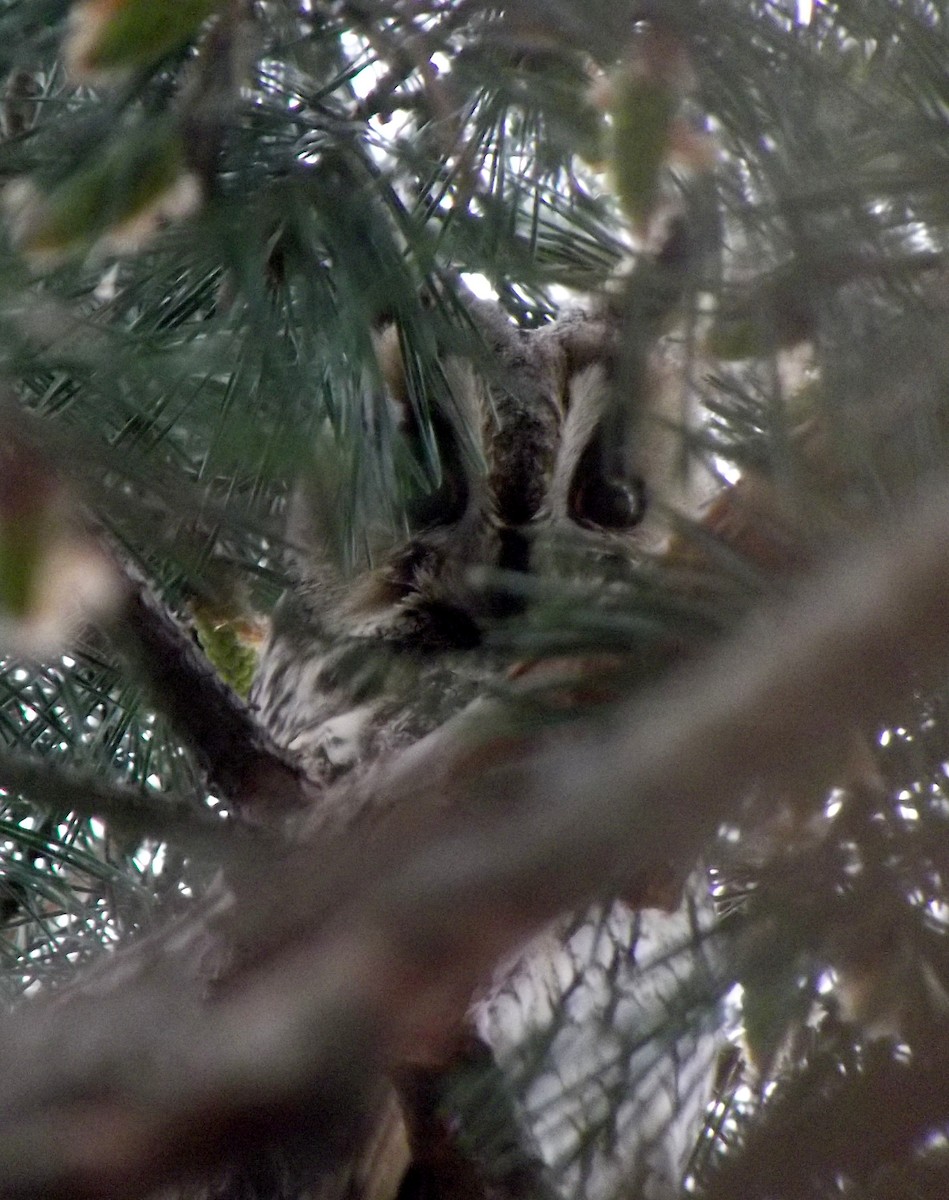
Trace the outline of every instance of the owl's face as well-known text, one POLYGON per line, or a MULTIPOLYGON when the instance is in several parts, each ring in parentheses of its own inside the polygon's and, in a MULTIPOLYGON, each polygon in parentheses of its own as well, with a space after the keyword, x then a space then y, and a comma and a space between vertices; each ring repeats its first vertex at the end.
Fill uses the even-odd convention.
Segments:
MULTIPOLYGON (((534 331, 518 331, 493 305, 472 303, 471 357, 456 357, 445 364, 446 391, 430 413, 441 469, 438 487, 409 504, 409 536, 391 547, 382 567, 366 575, 351 595, 354 606, 373 613, 370 624, 390 645, 420 653, 471 649, 481 643, 486 628, 526 607, 525 578, 550 572, 550 559, 543 549, 557 536, 570 543, 576 560, 624 553, 647 508, 645 485, 634 465, 625 419, 613 393, 611 332, 606 322, 564 323, 534 331)), ((408 394, 399 354, 393 354, 389 334, 381 340, 380 356, 404 437, 410 445, 420 443, 416 405, 408 394)))
MULTIPOLYGON (((307 769, 332 777, 426 733, 479 695, 504 666, 496 634, 531 606, 540 581, 562 572, 566 560, 573 579, 589 582, 602 577, 604 564, 629 558, 646 505, 645 487, 634 465, 624 407, 616 401, 614 328, 607 320, 568 319, 534 331, 519 331, 495 305, 469 302, 470 331, 463 350, 444 356, 439 365, 444 385, 428 402, 427 436, 436 438, 440 475, 437 486, 408 503, 406 529, 376 553, 376 565, 344 576, 327 549, 324 518, 333 506, 328 497, 298 499, 290 536, 296 547, 298 582, 279 607, 251 697, 276 740, 303 756, 307 769)), ((417 397, 411 396, 396 330, 381 335, 378 354, 404 445, 411 450, 422 442, 417 397)))

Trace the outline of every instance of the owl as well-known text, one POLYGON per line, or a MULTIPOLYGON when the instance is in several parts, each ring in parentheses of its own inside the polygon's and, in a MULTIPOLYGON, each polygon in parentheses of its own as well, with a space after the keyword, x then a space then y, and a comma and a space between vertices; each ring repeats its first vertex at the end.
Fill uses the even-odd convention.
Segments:
MULTIPOLYGON (((512 662, 508 629, 523 629, 545 586, 567 582, 585 605, 608 604, 624 573, 653 538, 648 465, 636 451, 636 423, 620 385, 648 386, 650 338, 675 293, 681 256, 673 241, 645 273, 635 311, 646 332, 632 348, 613 304, 524 331, 493 302, 462 299, 457 339, 438 358, 438 381, 424 417, 406 365, 406 337, 394 326, 380 331, 376 344, 389 412, 406 453, 417 455, 427 432, 437 443, 438 474, 430 489, 407 505, 404 528, 375 532, 374 562, 346 572, 331 550, 331 524, 337 505, 325 460, 318 487, 302 488, 290 506, 289 533, 295 582, 277 608, 250 699, 275 740, 298 758, 310 777, 327 785, 375 766, 485 696, 508 693, 556 714, 555 737, 572 715, 604 702, 623 673, 623 656, 540 655, 512 662)), ((709 949, 713 915, 704 872, 694 873, 676 912, 646 910, 617 901, 561 921, 503 965, 472 1001, 468 1039, 455 1070, 401 1081, 408 1127, 463 1146, 487 1195, 623 1196, 659 1200, 678 1194, 709 1100, 722 1033, 709 949)), ((447 1200, 453 1189, 415 1167, 402 1180, 402 1195, 447 1200)))

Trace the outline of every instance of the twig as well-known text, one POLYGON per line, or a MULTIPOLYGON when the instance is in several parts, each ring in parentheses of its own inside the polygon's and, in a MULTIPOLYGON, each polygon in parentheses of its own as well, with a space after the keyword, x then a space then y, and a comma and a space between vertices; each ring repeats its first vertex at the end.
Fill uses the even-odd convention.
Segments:
MULTIPOLYGON (((103 781, 101 774, 54 765, 45 759, 0 752, 0 787, 23 795, 38 808, 60 813, 68 811, 83 816, 98 817, 119 829, 172 842, 193 852, 211 853, 219 861, 229 855, 239 843, 247 840, 248 831, 238 824, 225 821, 187 798, 103 781)), ((258 847, 264 831, 254 830, 253 841, 258 847)))
POLYGON ((247 880, 231 922, 236 930, 292 909, 296 933, 236 974, 214 1004, 206 1007, 165 979, 122 979, 120 951, 113 967, 114 991, 90 1003, 81 995, 19 1013, 0 1045, 0 1194, 61 1198, 122 1196, 186 1171, 194 1153, 206 1167, 269 1138, 306 1134, 314 1154, 333 1165, 363 1111, 378 1065, 436 1049, 477 980, 543 922, 660 860, 689 865, 716 824, 734 813, 752 782, 780 779, 783 786, 834 770, 836 730, 878 718, 949 662, 949 489, 943 481, 890 530, 802 587, 794 602, 626 711, 618 728, 485 770, 475 768, 472 745, 458 746, 458 728, 420 743, 375 782, 374 796, 386 809, 367 846, 350 837, 318 840, 290 864, 267 858, 247 880), (422 815, 401 803, 421 792, 422 815))
MULTIPOLYGON (((173 724, 179 736, 195 751, 211 785, 246 815, 255 810, 255 817, 275 816, 301 808, 312 801, 312 791, 298 768, 271 741, 242 700, 220 679, 185 628, 171 614, 143 580, 113 554, 117 596, 110 632, 138 678, 149 687, 154 701, 173 724)), ((43 465, 38 479, 48 471, 50 481, 68 477, 69 455, 77 456, 71 435, 23 410, 14 399, 0 392, 0 428, 7 442, 21 447, 43 465)), ((106 538, 100 534, 99 541, 105 546, 106 538)), ((79 460, 86 459, 85 446, 79 460)))
POLYGON ((195 751, 212 787, 237 806, 242 815, 256 812, 273 816, 299 809, 313 800, 300 770, 274 745, 241 699, 222 681, 184 628, 161 603, 146 584, 126 571, 122 602, 112 628, 116 642, 135 673, 148 687, 154 702, 171 721, 179 736, 195 751))

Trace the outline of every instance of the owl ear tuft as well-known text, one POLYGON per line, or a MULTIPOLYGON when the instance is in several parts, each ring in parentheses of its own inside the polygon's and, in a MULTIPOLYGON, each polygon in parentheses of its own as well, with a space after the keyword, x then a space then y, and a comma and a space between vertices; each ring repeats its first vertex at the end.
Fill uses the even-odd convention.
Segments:
POLYGON ((475 392, 478 385, 469 363, 448 353, 433 357, 430 349, 416 350, 401 327, 394 323, 383 328, 374 338, 377 361, 403 447, 411 458, 412 493, 404 501, 405 518, 413 534, 437 526, 447 526, 459 522, 471 506, 484 470, 480 438, 483 405, 475 392))

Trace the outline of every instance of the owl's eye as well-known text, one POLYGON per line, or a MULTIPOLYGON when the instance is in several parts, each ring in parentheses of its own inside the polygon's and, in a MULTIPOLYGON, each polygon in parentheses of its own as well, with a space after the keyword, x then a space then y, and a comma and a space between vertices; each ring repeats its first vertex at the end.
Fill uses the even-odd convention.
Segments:
POLYGON ((568 509, 571 519, 581 525, 614 530, 630 529, 640 522, 645 514, 647 499, 645 485, 640 477, 627 475, 622 470, 618 454, 610 452, 602 432, 598 432, 583 451, 572 478, 568 494, 568 509))
POLYGON ((625 483, 598 479, 579 489, 571 506, 571 517, 578 523, 606 529, 630 529, 642 520, 645 509, 645 487, 640 479, 633 480, 631 487, 625 483))

